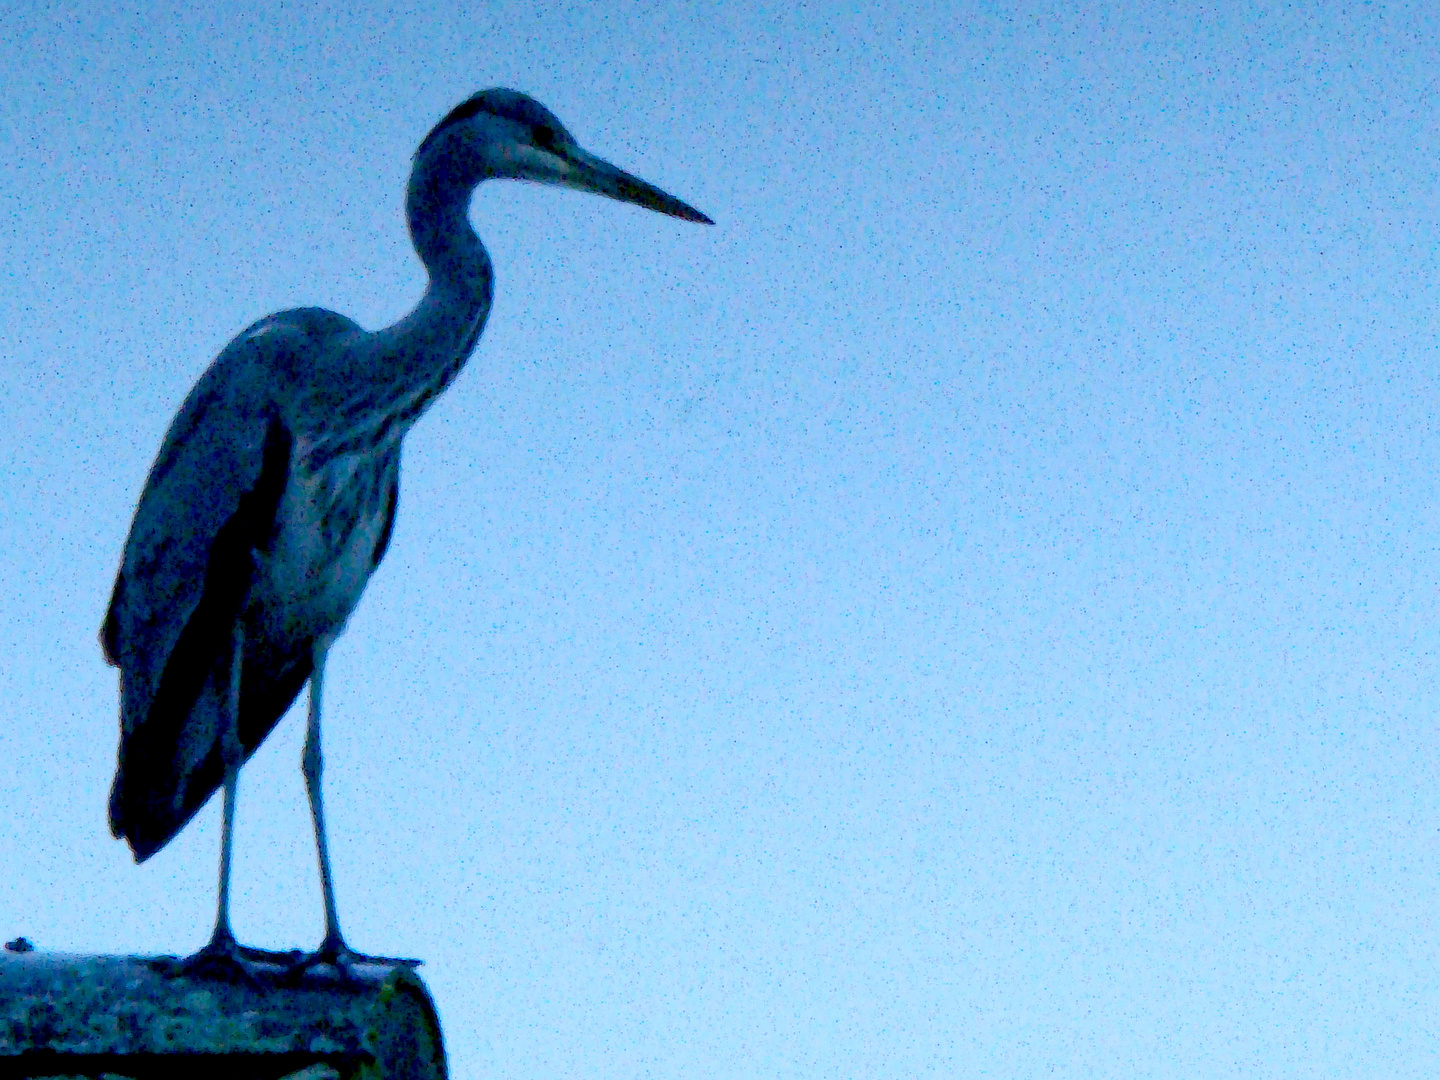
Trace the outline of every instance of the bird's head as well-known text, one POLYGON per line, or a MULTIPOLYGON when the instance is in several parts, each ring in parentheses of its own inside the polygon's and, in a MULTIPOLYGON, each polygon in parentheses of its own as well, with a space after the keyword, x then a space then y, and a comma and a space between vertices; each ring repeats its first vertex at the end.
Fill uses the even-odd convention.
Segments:
POLYGON ((644 181, 583 150, 554 114, 534 99, 518 91, 496 88, 479 92, 456 107, 433 128, 416 151, 416 161, 443 160, 452 164, 469 183, 488 178, 510 178, 559 185, 609 197, 690 221, 714 224, 706 215, 644 181))

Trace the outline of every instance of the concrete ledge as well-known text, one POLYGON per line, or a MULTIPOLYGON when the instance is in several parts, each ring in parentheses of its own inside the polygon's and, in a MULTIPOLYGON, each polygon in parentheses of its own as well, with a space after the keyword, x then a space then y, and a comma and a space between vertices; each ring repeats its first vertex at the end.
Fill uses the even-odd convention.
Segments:
POLYGON ((421 980, 407 967, 359 965, 350 980, 341 980, 333 969, 317 968, 290 986, 282 980, 284 967, 274 965, 274 978, 261 978, 259 986, 179 974, 174 957, 84 956, 38 952, 0 952, 0 1079, 52 1077, 109 1077, 136 1080, 180 1076, 219 1080, 391 1080, 443 1080, 447 1077, 442 1038, 434 1006, 421 980))

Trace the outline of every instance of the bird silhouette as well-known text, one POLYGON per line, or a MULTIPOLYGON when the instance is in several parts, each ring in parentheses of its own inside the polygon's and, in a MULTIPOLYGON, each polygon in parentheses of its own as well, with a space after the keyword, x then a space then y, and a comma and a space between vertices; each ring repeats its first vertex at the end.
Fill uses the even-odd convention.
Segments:
POLYGON ((106 658, 121 670, 121 739, 109 810, 112 832, 128 841, 138 863, 165 846, 217 790, 225 790, 215 933, 186 970, 251 970, 278 955, 237 945, 230 926, 229 893, 236 774, 309 682, 309 711, 302 765, 314 825, 325 912, 325 935, 316 953, 292 958, 293 969, 381 960, 349 950, 338 926, 321 797, 321 698, 325 659, 387 549, 396 513, 402 437, 463 368, 492 308, 491 260, 467 220, 471 194, 487 178, 524 179, 604 195, 689 221, 711 223, 700 211, 584 151, 548 108, 520 92, 490 88, 460 103, 427 134, 415 154, 405 202, 410 233, 430 280, 417 308, 391 327, 368 333, 347 317, 316 307, 280 312, 257 322, 229 343, 195 385, 168 430, 139 501, 101 635, 106 658))

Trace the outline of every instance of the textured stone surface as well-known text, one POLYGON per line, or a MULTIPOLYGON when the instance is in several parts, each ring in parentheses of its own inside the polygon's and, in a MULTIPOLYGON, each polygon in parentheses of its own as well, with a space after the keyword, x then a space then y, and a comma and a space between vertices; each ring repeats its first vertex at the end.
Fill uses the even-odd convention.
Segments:
POLYGON ((278 965, 255 985, 179 974, 175 959, 28 953, 0 953, 0 1077, 61 1075, 144 1077, 170 1071, 183 1061, 217 1075, 282 1077, 298 1074, 306 1080, 330 1077, 445 1077, 443 1046, 433 1006, 421 980, 407 967, 358 966, 347 981, 328 968, 315 969, 294 985, 286 985, 278 965))

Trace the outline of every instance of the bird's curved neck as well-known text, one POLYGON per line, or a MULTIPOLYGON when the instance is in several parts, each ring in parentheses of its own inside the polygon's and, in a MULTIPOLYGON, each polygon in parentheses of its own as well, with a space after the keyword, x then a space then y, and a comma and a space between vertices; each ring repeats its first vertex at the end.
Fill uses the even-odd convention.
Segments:
POLYGON ((468 206, 477 181, 457 177, 444 160, 433 156, 417 161, 408 186, 406 208, 409 227, 415 247, 430 276, 426 299, 436 294, 448 301, 473 304, 483 299, 487 307, 492 283, 492 268, 487 253, 468 222, 468 206))
POLYGON ((468 203, 476 182, 464 183, 445 167, 446 161, 433 159, 417 161, 407 192, 407 215, 414 245, 430 276, 426 291, 416 308, 401 321, 373 336, 364 356, 371 372, 357 375, 356 382, 384 383, 367 395, 367 409, 382 421, 383 430, 404 431, 454 379, 474 348, 491 307, 493 276, 489 256, 468 222, 468 203))

